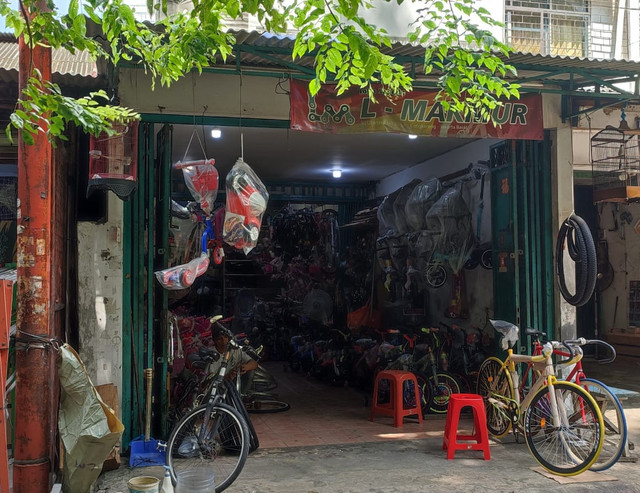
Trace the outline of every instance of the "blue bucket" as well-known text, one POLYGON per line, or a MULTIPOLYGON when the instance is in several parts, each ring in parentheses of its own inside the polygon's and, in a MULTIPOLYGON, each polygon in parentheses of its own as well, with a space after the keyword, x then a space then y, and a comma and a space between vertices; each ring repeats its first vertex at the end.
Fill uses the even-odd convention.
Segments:
POLYGON ((130 459, 129 463, 130 467, 163 466, 165 465, 166 443, 155 439, 144 440, 144 436, 140 436, 130 442, 130 459))

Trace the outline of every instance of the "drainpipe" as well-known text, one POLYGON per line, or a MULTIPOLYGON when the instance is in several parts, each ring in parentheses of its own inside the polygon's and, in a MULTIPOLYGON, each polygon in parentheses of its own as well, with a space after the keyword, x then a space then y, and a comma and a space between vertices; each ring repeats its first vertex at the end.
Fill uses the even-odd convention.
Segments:
MULTIPOLYGON (((37 132, 34 145, 25 145, 19 135, 18 148, 18 230, 16 372, 16 389, 15 446, 13 470, 13 493, 46 493, 50 491, 50 473, 55 467, 54 461, 58 387, 55 361, 56 353, 46 341, 52 339, 54 307, 52 301, 52 269, 51 260, 52 246, 53 176, 52 148, 44 132, 37 132)), ((51 81, 51 49, 40 46, 31 49, 21 36, 19 40, 19 89, 20 95, 33 69, 39 69, 43 81, 51 81)))

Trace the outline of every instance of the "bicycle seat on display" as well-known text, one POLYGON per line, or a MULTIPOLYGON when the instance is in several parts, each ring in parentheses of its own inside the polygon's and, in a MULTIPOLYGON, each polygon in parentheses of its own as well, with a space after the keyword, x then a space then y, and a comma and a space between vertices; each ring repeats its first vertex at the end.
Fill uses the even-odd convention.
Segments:
POLYGON ((500 320, 489 320, 494 328, 503 335, 500 344, 501 348, 505 350, 514 346, 518 342, 519 336, 519 329, 516 325, 506 321, 500 320))
POLYGON ((545 333, 534 328, 529 327, 525 329, 525 335, 535 337, 542 338, 547 337, 545 333))

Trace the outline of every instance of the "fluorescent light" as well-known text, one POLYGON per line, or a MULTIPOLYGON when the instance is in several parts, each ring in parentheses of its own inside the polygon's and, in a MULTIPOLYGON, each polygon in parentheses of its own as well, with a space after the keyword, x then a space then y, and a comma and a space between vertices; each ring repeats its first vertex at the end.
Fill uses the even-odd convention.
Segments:
POLYGON ((408 138, 412 140, 417 139, 418 136, 414 134, 410 134, 409 133, 408 138))
POLYGON ((340 178, 342 174, 342 170, 338 169, 333 169, 332 172, 332 176, 335 178, 340 178))
POLYGON ((212 138, 217 139, 221 138, 222 133, 220 129, 213 129, 212 128, 211 133, 212 138))

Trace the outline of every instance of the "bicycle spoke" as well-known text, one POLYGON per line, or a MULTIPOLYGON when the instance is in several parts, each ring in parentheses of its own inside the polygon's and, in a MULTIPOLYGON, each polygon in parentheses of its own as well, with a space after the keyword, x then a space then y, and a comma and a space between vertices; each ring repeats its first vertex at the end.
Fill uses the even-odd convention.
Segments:
POLYGON ((531 451, 534 456, 543 467, 557 474, 570 475, 578 474, 589 468, 599 454, 602 441, 602 421, 596 404, 582 388, 566 382, 555 382, 554 387, 555 395, 550 395, 550 387, 545 387, 534 397, 525 417, 525 437, 531 451), (553 413, 553 400, 557 409, 553 413))

